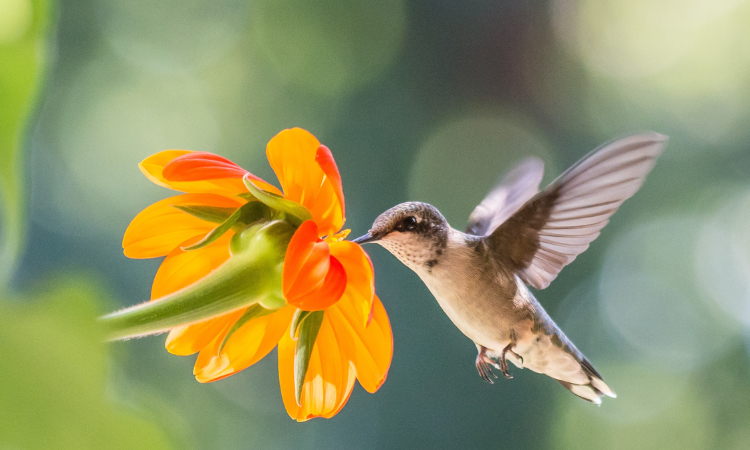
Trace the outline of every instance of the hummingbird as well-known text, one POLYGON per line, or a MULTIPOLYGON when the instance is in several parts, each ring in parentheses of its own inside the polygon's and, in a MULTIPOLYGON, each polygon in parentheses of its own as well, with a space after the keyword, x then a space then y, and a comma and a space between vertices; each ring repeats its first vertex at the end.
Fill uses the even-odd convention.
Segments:
POLYGON ((537 158, 527 158, 507 174, 472 212, 464 232, 452 228, 438 209, 428 203, 410 202, 399 204, 379 215, 368 232, 353 241, 357 243, 377 243, 386 249, 421 278, 446 314, 462 333, 474 342, 478 351, 475 364, 481 378, 492 384, 493 367, 510 379, 507 360, 520 369, 526 368, 549 376, 579 397, 599 405, 603 396, 617 397, 589 361, 566 336, 528 289, 545 289, 564 267, 586 250, 622 203, 636 193, 666 145, 667 136, 650 132, 626 137, 601 146, 583 157, 544 189, 539 191, 544 169, 543 162, 537 158))

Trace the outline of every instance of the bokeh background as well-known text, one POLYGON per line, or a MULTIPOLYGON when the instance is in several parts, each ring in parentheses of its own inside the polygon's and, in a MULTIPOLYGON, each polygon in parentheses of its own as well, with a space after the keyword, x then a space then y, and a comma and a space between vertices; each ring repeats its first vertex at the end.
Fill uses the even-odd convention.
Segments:
POLYGON ((386 448, 645 449, 750 449, 750 0, 437 0, 325 1, 291 0, 0 0, 0 401, 0 449, 382 449, 386 448), (130 220, 144 207, 171 194, 145 180, 136 166, 141 159, 162 149, 179 148, 220 153, 266 179, 274 179, 264 155, 265 144, 277 132, 292 125, 307 128, 332 149, 344 179, 349 227, 359 236, 384 209, 406 200, 430 201, 458 228, 500 175, 526 154, 545 159, 548 181, 598 144, 632 132, 654 130, 671 136, 669 147, 639 193, 621 208, 596 242, 537 297, 620 396, 598 408, 571 395, 550 379, 515 368, 514 379, 484 384, 474 370, 475 346, 450 323, 419 279, 380 247, 368 247, 375 265, 377 289, 392 320, 396 351, 387 381, 375 396, 357 386, 347 406, 334 419, 297 424, 287 417, 280 398, 275 352, 243 373, 203 386, 192 377, 192 358, 167 354, 163 336, 103 345, 94 318, 107 311, 147 299, 158 261, 129 260, 121 254, 121 237, 130 220))

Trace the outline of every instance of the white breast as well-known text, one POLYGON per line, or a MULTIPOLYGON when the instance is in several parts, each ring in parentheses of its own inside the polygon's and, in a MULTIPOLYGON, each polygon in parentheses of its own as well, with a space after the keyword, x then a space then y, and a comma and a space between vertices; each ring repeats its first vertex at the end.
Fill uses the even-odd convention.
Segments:
POLYGON ((453 323, 468 337, 476 343, 489 347, 497 347, 509 341, 509 318, 505 310, 513 299, 502 299, 502 292, 498 287, 495 273, 482 266, 473 249, 467 246, 462 233, 454 232, 449 235, 448 243, 438 263, 430 269, 426 264, 413 269, 419 275, 453 323))

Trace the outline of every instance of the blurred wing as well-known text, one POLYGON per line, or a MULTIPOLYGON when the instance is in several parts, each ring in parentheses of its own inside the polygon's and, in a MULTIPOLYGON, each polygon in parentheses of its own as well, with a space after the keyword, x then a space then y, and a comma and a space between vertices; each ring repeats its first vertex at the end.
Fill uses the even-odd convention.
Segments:
POLYGON ((533 157, 524 160, 504 177, 501 181, 483 200, 475 209, 470 216, 466 232, 473 235, 484 236, 492 232, 538 192, 540 183, 542 179, 545 165, 541 159, 533 157))
POLYGON ((487 237, 487 242, 495 257, 514 269, 527 284, 539 289, 546 288, 561 270, 588 247, 621 204, 638 190, 666 144, 668 137, 655 133, 649 133, 624 138, 603 146, 588 154, 532 199, 487 237))

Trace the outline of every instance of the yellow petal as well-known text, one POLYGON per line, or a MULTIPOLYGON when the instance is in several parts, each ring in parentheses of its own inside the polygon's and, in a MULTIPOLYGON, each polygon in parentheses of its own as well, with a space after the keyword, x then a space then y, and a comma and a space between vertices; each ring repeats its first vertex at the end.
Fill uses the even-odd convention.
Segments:
MULTIPOLYGON (((321 144, 311 133, 299 128, 285 130, 276 135, 267 145, 267 157, 282 186, 285 198, 303 205, 308 209, 319 228, 320 236, 330 235, 340 230, 344 221, 343 193, 340 188, 340 177, 327 176, 320 164, 316 159, 321 144)), ((335 167, 332 158, 325 158, 321 160, 327 170, 333 174, 335 167)))
POLYGON ((196 236, 181 243, 167 255, 157 271, 152 286, 151 299, 162 297, 183 288, 197 281, 211 272, 230 258, 229 245, 234 232, 230 230, 214 242, 205 247, 184 252, 181 247, 186 247, 200 240, 203 236, 196 236))
POLYGON ((165 344, 165 348, 172 354, 185 356, 193 354, 202 350, 219 336, 224 334, 240 317, 244 313, 245 309, 233 312, 196 323, 173 328, 168 335, 165 344))
POLYGON ((347 283, 345 294, 351 299, 356 299, 355 304, 360 308, 363 319, 363 325, 368 322, 370 313, 375 295, 374 274, 372 264, 368 255, 359 245, 349 241, 338 241, 330 244, 330 254, 341 262, 345 269, 347 283))
POLYGON ((283 401, 288 414, 294 419, 300 421, 305 421, 315 417, 323 417, 330 418, 340 411, 350 396, 356 378, 354 370, 349 361, 343 353, 328 319, 325 315, 312 352, 300 400, 300 405, 297 405, 295 398, 294 373, 294 359, 296 344, 286 332, 279 343, 279 376, 283 401))
POLYGON ((168 198, 153 204, 142 211, 135 217, 128 227, 123 238, 123 244, 124 254, 131 258, 150 258, 166 255, 186 240, 205 233, 215 228, 217 224, 198 218, 179 210, 171 205, 200 205, 237 208, 242 205, 240 201, 213 194, 186 194, 168 198))
POLYGON ((285 307, 274 313, 248 321, 230 336, 220 353, 219 349, 229 329, 225 330, 200 352, 195 364, 194 373, 198 382, 209 382, 223 378, 238 372, 252 365, 264 357, 276 346, 283 334, 287 333, 295 308, 285 307))
POLYGON ((377 295, 373 301, 372 318, 369 324, 365 326, 362 320, 360 308, 355 299, 345 295, 340 301, 326 310, 326 315, 331 323, 337 339, 341 345, 346 356, 354 365, 357 377, 364 389, 371 393, 376 392, 385 380, 391 363, 393 352, 393 341, 391 327, 385 310, 377 295))

